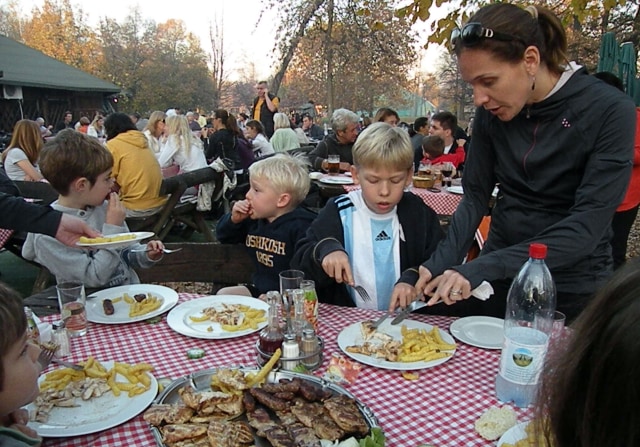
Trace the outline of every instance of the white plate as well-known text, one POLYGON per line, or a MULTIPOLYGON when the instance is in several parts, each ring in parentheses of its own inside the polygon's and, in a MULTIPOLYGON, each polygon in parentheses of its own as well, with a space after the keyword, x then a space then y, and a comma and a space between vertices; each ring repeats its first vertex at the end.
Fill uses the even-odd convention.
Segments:
MULTIPOLYGON (((455 350, 451 352, 451 356, 431 361, 407 362, 392 362, 388 361, 383 358, 375 358, 367 355, 347 352, 346 347, 361 344, 364 342, 361 332, 361 322, 357 322, 343 329, 338 336, 337 342, 341 350, 348 356, 361 363, 371 366, 392 370, 418 370, 433 367, 441 364, 453 357, 455 350)), ((432 329, 431 325, 413 320, 406 320, 396 325, 391 325, 390 320, 386 320, 376 329, 380 332, 388 334, 398 341, 402 340, 401 328, 404 324, 410 329, 424 329, 428 331, 432 329)), ((442 339, 447 343, 455 344, 455 340, 444 329, 439 329, 442 339)))
POLYGON ((471 316, 469 317, 461 318, 455 321, 450 325, 449 329, 452 335, 457 339, 467 344, 481 348, 492 349, 501 349, 503 344, 504 320, 499 318, 482 316, 471 316))
POLYGON ((530 421, 526 421, 518 424, 514 426, 505 432, 500 438, 497 443, 497 447, 500 447, 506 443, 513 444, 521 440, 526 439, 527 435, 525 429, 530 421))
POLYGON ((221 307, 222 304, 243 304, 258 309, 262 309, 268 312, 268 304, 261 300, 252 297, 229 295, 215 295, 192 300, 182 303, 174 308, 167 316, 167 323, 173 330, 183 335, 195 338, 206 339, 222 339, 239 337, 256 332, 267 325, 266 321, 259 324, 257 329, 249 329, 242 331, 235 332, 223 330, 218 323, 209 321, 199 322, 193 322, 188 316, 202 316, 202 310, 207 307, 221 307))
POLYGON ((352 179, 348 177, 344 176, 324 176, 326 177, 322 177, 319 181, 322 183, 328 184, 343 185, 349 185, 354 183, 352 179))
POLYGON ((86 302, 87 319, 92 322, 106 324, 114 324, 131 323, 145 320, 162 314, 166 312, 176 305, 178 301, 178 295, 176 291, 165 286, 146 284, 134 284, 115 287, 96 292, 90 295, 86 302), (146 314, 135 317, 129 317, 129 311, 130 305, 122 299, 114 304, 114 314, 110 315, 106 315, 103 310, 103 300, 122 297, 125 292, 132 297, 136 294, 143 293, 149 293, 163 300, 161 307, 156 310, 146 314))
POLYGON ((310 179, 314 180, 318 180, 322 178, 324 174, 323 174, 320 172, 310 172, 309 175, 310 179))
MULTIPOLYGON (((42 437, 66 437, 83 435, 98 432, 116 426, 133 418, 146 409, 154 399, 157 393, 157 381, 150 373, 151 379, 150 389, 139 395, 130 398, 125 391, 118 397, 109 392, 100 397, 85 401, 80 398, 76 399, 79 406, 75 407, 53 407, 49 419, 46 423, 30 422, 29 426, 35 430, 42 437)), ((113 365, 114 361, 105 361, 101 363, 109 370, 113 365)), ((36 409, 32 403, 27 406, 28 410, 36 409)), ((43 381, 46 376, 42 375, 39 379, 39 383, 43 381)), ((116 379, 122 381, 127 381, 121 376, 116 379)))
POLYGON ((464 191, 462 186, 458 186, 454 185, 454 186, 447 187, 446 189, 449 193, 458 194, 464 194, 464 191))
POLYGON ((131 239, 124 240, 111 242, 95 243, 85 243, 77 242, 76 245, 81 247, 102 248, 115 248, 126 247, 145 239, 152 237, 155 234, 152 232, 130 232, 128 233, 120 233, 114 234, 104 235, 104 237, 114 237, 124 235, 129 235, 133 234, 135 237, 131 239))

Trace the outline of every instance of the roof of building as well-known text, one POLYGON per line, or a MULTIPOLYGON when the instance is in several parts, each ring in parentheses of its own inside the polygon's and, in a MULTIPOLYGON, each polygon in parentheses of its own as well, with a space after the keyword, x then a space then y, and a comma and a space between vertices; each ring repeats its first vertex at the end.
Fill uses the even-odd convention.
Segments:
POLYGON ((28 87, 48 88, 75 91, 87 91, 113 93, 120 92, 121 88, 114 84, 106 81, 66 64, 46 55, 41 52, 0 34, 0 36, 0 79, 0 84, 28 87))

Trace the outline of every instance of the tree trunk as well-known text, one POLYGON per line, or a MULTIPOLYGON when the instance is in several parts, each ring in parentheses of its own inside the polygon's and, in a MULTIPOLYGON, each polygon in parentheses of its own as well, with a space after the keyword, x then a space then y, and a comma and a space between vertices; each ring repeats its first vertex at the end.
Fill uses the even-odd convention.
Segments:
POLYGON ((334 19, 334 0, 329 0, 327 8, 328 12, 327 33, 326 31, 325 42, 326 54, 327 58, 326 63, 327 72, 326 87, 327 114, 329 117, 333 113, 334 107, 334 85, 333 81, 334 76, 333 69, 333 48, 332 35, 334 19))

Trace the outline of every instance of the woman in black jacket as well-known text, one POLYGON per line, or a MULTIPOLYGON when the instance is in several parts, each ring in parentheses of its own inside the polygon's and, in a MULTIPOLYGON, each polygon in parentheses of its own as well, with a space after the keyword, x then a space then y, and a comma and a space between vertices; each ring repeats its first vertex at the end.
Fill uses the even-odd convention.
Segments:
POLYGON ((242 170, 241 161, 239 153, 236 146, 236 137, 230 127, 235 124, 235 118, 229 114, 225 109, 218 109, 214 111, 213 125, 215 132, 209 138, 209 142, 206 154, 206 159, 210 162, 218 158, 229 160, 234 165, 229 167, 234 170, 242 170))

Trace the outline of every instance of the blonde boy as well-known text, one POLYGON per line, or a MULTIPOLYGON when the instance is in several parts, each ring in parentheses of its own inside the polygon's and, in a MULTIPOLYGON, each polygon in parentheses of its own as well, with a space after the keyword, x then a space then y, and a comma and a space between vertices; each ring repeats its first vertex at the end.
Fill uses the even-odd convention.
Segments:
POLYGON ((231 212, 226 214, 219 220, 216 230, 218 240, 222 243, 244 243, 253 259, 256 268, 252 279, 253 283, 221 289, 218 294, 240 294, 257 297, 271 290, 279 290, 279 272, 288 269, 297 241, 303 237, 306 230, 315 217, 314 213, 300 206, 309 191, 310 183, 307 167, 302 159, 283 154, 279 154, 254 163, 249 167, 250 187, 245 199, 234 204, 231 212))
POLYGON ((416 196, 405 191, 412 178, 414 153, 408 134, 404 130, 385 123, 374 123, 361 133, 353 148, 354 164, 351 169, 353 180, 362 188, 331 200, 320 213, 297 248, 291 266, 305 271, 305 277, 315 280, 320 300, 331 304, 393 310, 397 305, 405 306, 414 295, 413 286, 418 276, 417 267, 430 255, 443 235, 437 215, 416 196), (352 288, 355 284, 363 286, 371 297, 372 301, 364 301, 352 288))

